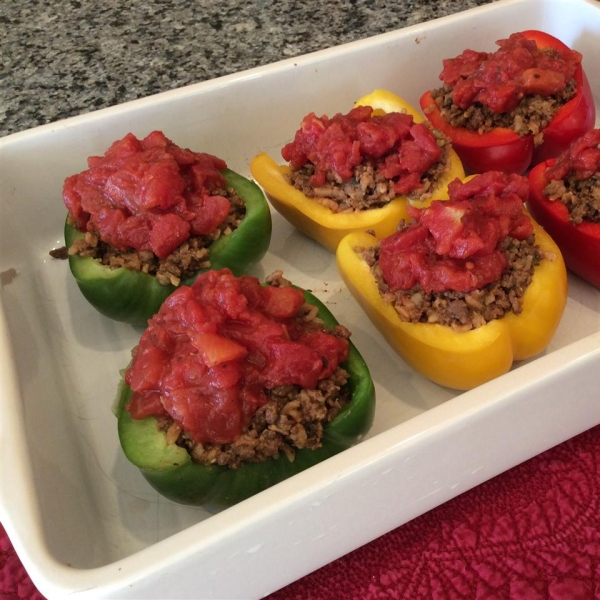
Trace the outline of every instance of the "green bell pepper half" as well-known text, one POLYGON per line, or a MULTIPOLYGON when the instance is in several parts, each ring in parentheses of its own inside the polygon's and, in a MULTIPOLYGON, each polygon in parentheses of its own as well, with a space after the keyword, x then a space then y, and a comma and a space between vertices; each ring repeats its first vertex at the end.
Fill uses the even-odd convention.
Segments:
MULTIPOLYGON (((296 450, 295 460, 291 463, 283 453, 278 458, 259 463, 246 463, 236 469, 214 465, 206 466, 193 462, 188 452, 177 444, 167 444, 165 434, 157 429, 156 417, 147 417, 142 420, 133 420, 125 407, 131 395, 131 390, 122 379, 113 410, 118 419, 118 432, 121 445, 126 456, 140 471, 153 488, 164 496, 176 502, 191 505, 201 505, 208 510, 215 511, 235 504, 346 449, 363 438, 372 426, 375 408, 375 389, 368 367, 355 346, 351 342, 348 360, 341 365, 349 372, 350 401, 331 422, 325 425, 321 448, 313 450, 307 449, 296 450)), ((304 291, 306 301, 319 308, 318 314, 328 328, 338 324, 335 318, 322 302, 308 292, 304 291)))
MULTIPOLYGON (((74 255, 69 257, 70 269, 83 295, 100 313, 112 319, 129 323, 137 327, 145 327, 149 318, 157 312, 163 302, 176 288, 172 285, 162 286, 155 276, 123 268, 111 269, 93 258, 74 255)), ((270 209, 263 193, 255 183, 227 168, 222 172, 229 187, 233 188, 246 204, 246 214, 237 229, 229 235, 223 235, 211 244, 209 258, 212 269, 229 268, 237 276, 244 274, 264 257, 269 247, 272 227, 270 209)), ((65 222, 65 240, 67 248, 79 237, 83 237, 84 233, 65 222)), ((190 285, 200 273, 208 269, 202 269, 189 278, 182 280, 182 284, 190 285)))

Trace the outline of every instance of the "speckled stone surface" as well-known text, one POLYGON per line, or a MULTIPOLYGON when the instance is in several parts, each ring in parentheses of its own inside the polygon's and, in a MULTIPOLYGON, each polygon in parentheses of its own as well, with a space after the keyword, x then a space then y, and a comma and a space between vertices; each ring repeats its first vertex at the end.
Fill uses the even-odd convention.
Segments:
POLYGON ((248 1, 184 0, 23 0, 0 2, 0 137, 60 119, 269 63, 371 36, 454 13, 487 3, 492 0, 330 0, 304 0, 262 0, 248 1))

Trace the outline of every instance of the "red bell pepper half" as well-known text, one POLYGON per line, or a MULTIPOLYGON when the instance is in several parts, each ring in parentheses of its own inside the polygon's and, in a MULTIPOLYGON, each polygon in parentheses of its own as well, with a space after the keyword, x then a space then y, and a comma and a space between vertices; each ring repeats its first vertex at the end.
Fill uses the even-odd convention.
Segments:
MULTIPOLYGON (((587 220, 574 224, 570 219, 570 213, 568 207, 559 200, 551 200, 544 194, 544 190, 549 182, 556 177, 556 170, 549 169, 557 163, 557 159, 551 159, 537 165, 531 170, 528 176, 530 183, 530 196, 528 202, 529 211, 535 220, 548 232, 560 249, 568 268, 581 277, 596 286, 600 288, 600 223, 587 220)), ((589 132, 585 137, 598 133, 598 129, 589 132)))
MULTIPOLYGON (((595 107, 589 83, 580 63, 575 71, 576 95, 560 108, 550 123, 543 131, 544 140, 542 144, 535 148, 532 134, 521 136, 510 129, 498 127, 482 134, 459 127, 452 126, 443 118, 430 91, 425 92, 419 101, 425 115, 434 127, 450 137, 454 148, 466 169, 474 173, 480 173, 491 170, 522 173, 531 166, 556 156, 568 147, 571 142, 593 127, 595 122, 595 107)), ((535 41, 539 49, 569 49, 560 40, 546 33, 534 30, 521 32, 529 39, 535 41)))

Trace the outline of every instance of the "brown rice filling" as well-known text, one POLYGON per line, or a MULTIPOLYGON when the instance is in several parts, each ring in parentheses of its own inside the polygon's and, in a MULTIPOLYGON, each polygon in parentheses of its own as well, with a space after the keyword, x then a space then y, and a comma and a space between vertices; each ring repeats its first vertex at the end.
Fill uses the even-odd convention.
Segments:
POLYGON ((68 254, 94 258, 104 265, 114 269, 122 267, 131 270, 143 272, 155 276, 161 285, 170 285, 178 286, 181 280, 191 276, 200 269, 210 267, 210 245, 223 235, 229 235, 238 227, 246 212, 244 200, 232 189, 215 189, 212 194, 224 196, 229 200, 231 205, 229 215, 211 235, 192 236, 165 259, 160 259, 151 251, 138 251, 133 249, 122 251, 103 242, 95 232, 86 232, 83 238, 78 238, 68 250, 68 254))
MULTIPOLYGON (((378 171, 375 161, 367 160, 355 168, 353 178, 348 181, 342 181, 336 173, 331 170, 327 175, 327 184, 316 187, 309 182, 315 170, 314 165, 309 163, 298 169, 291 168, 288 178, 289 183, 306 195, 335 213, 350 213, 377 208, 381 208, 397 197, 398 193, 394 192, 394 181, 383 177, 378 171)), ((421 187, 410 193, 408 197, 412 199, 425 199, 431 196, 435 190, 440 179, 448 169, 450 139, 434 128, 431 129, 438 146, 442 151, 440 160, 421 177, 421 187)))
POLYGON ((540 145, 543 141, 543 130, 552 120, 560 108, 575 96, 577 91, 575 80, 571 80, 560 94, 549 96, 533 95, 524 96, 515 110, 507 113, 494 113, 486 106, 476 103, 464 110, 454 104, 452 100, 452 88, 446 85, 432 91, 431 96, 435 101, 442 116, 451 126, 464 128, 482 134, 496 127, 511 129, 521 136, 533 134, 535 146, 540 145))
POLYGON ((368 263, 375 278, 381 295, 384 301, 393 305, 402 321, 416 323, 435 323, 450 327, 454 330, 460 332, 478 328, 495 319, 501 318, 510 311, 516 314, 522 313, 522 298, 531 281, 535 267, 545 258, 552 260, 554 256, 546 255, 535 245, 534 235, 522 241, 507 237, 501 245, 509 264, 509 270, 498 280, 480 289, 469 292, 448 291, 441 293, 426 293, 419 284, 408 290, 392 291, 383 279, 378 261, 379 246, 358 250, 363 258, 368 263))
POLYGON ((575 224, 579 224, 585 221, 596 223, 600 223, 600 173, 596 173, 591 177, 587 179, 581 179, 574 175, 570 175, 563 180, 553 180, 544 188, 544 194, 551 200, 558 200, 565 204, 569 211, 570 215, 570 221, 575 224))

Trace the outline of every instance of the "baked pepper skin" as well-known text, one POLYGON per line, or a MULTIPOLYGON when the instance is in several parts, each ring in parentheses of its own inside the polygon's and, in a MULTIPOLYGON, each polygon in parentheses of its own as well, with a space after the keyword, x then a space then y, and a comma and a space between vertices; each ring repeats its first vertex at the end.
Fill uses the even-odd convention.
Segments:
MULTIPOLYGON (((283 454, 278 458, 261 463, 247 463, 236 469, 212 465, 206 466, 194 463, 186 450, 174 444, 167 444, 164 433, 157 430, 156 419, 151 416, 141 420, 133 420, 125 407, 131 395, 131 389, 121 380, 115 410, 118 421, 118 432, 121 445, 127 458, 138 467, 151 486, 164 496, 176 502, 191 505, 201 505, 210 510, 220 510, 243 500, 346 449, 363 438, 372 426, 375 408, 375 389, 368 367, 354 345, 350 343, 349 358, 342 366, 350 373, 351 400, 330 423, 324 426, 325 431, 321 448, 297 450, 294 462, 290 462, 283 454)), ((332 327, 338 323, 331 312, 313 295, 305 291, 305 300, 319 309, 319 316, 327 326, 332 327)))
POLYGON ((543 351, 550 341, 563 314, 567 296, 567 281, 565 265, 558 248, 551 238, 534 222, 535 241, 543 251, 551 252, 557 256, 554 261, 544 260, 536 267, 533 279, 523 298, 523 312, 519 315, 510 312, 501 319, 492 321, 481 327, 467 332, 455 332, 451 328, 437 324, 402 322, 393 307, 382 300, 377 285, 368 265, 354 250, 359 247, 371 247, 377 244, 376 238, 366 232, 347 235, 339 245, 336 258, 338 269, 347 287, 372 322, 399 356, 414 369, 440 385, 461 390, 471 389, 509 371, 514 361, 529 358, 543 351))
MULTIPOLYGON (((420 107, 433 126, 451 138, 453 146, 467 170, 473 173, 481 173, 494 170, 506 172, 523 173, 532 165, 556 156, 568 147, 572 141, 593 127, 595 122, 595 106, 589 82, 580 64, 575 73, 577 89, 575 97, 561 107, 551 122, 544 130, 544 142, 535 149, 532 135, 520 136, 515 132, 506 128, 496 128, 483 134, 452 126, 442 117, 430 92, 425 92, 420 99, 420 107)), ((546 33, 534 30, 522 31, 527 38, 536 42, 539 48, 548 48, 567 49, 566 45, 556 38, 546 33)))
MULTIPOLYGON (((332 252, 334 252, 342 238, 347 234, 356 231, 374 230, 379 237, 384 237, 394 232, 399 221, 408 218, 406 207, 408 202, 417 207, 427 206, 432 200, 446 198, 446 186, 456 178, 464 178, 464 170, 456 152, 450 150, 450 167, 431 197, 424 201, 411 201, 400 195, 384 207, 346 214, 336 214, 292 186, 285 178, 290 168, 286 165, 279 165, 266 153, 259 154, 251 162, 250 169, 254 178, 265 191, 273 207, 287 220, 302 232, 332 252)), ((424 117, 413 107, 401 98, 385 90, 376 90, 356 101, 355 106, 371 106, 375 111, 390 112, 399 112, 404 111, 411 115, 416 123, 425 122, 424 117)))
POLYGON ((543 193, 544 189, 549 182, 546 176, 546 169, 553 165, 556 161, 552 159, 533 167, 528 176, 530 183, 531 192, 528 202, 528 208, 533 217, 553 239, 561 250, 563 257, 568 268, 587 281, 600 288, 600 223, 585 221, 579 224, 575 224, 569 221, 569 210, 562 202, 549 200, 543 193))
MULTIPOLYGON (((137 327, 145 327, 149 318, 158 310, 163 302, 176 288, 172 285, 162 286, 153 275, 121 268, 112 269, 89 257, 74 256, 69 256, 70 269, 83 295, 100 313, 114 320, 126 322, 137 327)), ((210 245, 211 269, 230 268, 235 275, 242 275, 262 259, 269 247, 271 235, 271 215, 265 196, 255 183, 228 169, 222 172, 229 187, 233 188, 245 201, 246 213, 238 228, 228 236, 222 236, 210 245)), ((83 237, 83 233, 66 222, 65 227, 65 240, 68 248, 77 237, 83 237)), ((190 285, 204 268, 190 278, 182 280, 182 284, 190 285)))

